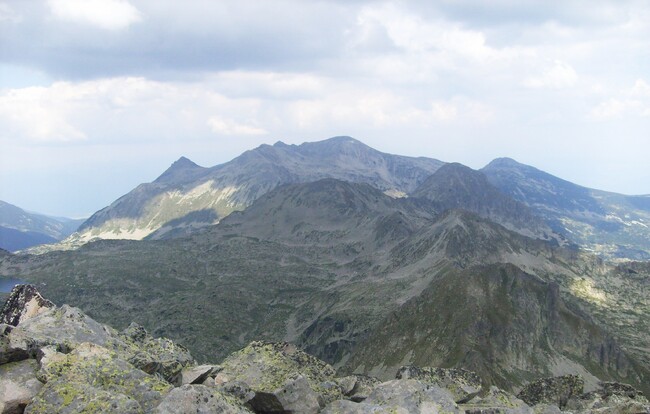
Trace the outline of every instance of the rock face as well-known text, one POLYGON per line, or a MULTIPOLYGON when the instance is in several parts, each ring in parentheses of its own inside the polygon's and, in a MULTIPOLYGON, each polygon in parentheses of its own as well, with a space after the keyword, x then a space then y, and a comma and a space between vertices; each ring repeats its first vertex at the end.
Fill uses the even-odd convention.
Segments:
POLYGON ((17 326, 20 322, 35 316, 43 312, 48 309, 53 308, 54 304, 48 300, 43 298, 33 285, 16 285, 12 290, 0 313, 0 324, 4 323, 13 326, 17 326))

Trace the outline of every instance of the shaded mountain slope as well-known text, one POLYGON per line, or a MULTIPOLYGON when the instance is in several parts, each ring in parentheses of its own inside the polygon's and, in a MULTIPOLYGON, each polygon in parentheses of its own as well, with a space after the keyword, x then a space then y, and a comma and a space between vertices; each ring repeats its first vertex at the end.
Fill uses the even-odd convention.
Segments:
POLYGON ((506 195, 490 183, 484 174, 458 163, 450 163, 443 166, 423 182, 415 191, 409 194, 413 197, 424 198, 432 201, 440 211, 459 208, 473 212, 483 217, 500 224, 511 230, 528 236, 546 240, 555 239, 562 241, 561 237, 553 232, 540 218, 536 216, 523 204, 506 195))
POLYGON ((629 357, 612 336, 608 334, 579 309, 563 301, 557 284, 544 281, 509 264, 495 264, 484 266, 475 266, 462 271, 453 271, 436 280, 419 296, 411 300, 389 316, 369 337, 355 349, 347 365, 350 371, 389 376, 402 365, 438 366, 447 367, 461 366, 475 371, 494 384, 498 384, 507 388, 541 376, 581 373, 590 385, 596 385, 597 381, 590 372, 602 378, 610 378, 646 385, 650 379, 650 371, 629 357))
POLYGON ((492 184, 508 195, 530 207, 534 212, 546 220, 554 230, 561 233, 574 242, 608 258, 650 259, 650 196, 629 196, 586 188, 566 181, 534 168, 507 158, 501 158, 493 161, 481 170, 492 184))
POLYGON ((249 151, 227 163, 210 168, 202 168, 185 158, 181 158, 152 183, 143 184, 92 216, 81 226, 79 234, 67 241, 70 246, 82 244, 94 238, 110 238, 141 239, 147 236, 158 238, 181 234, 178 229, 184 227, 190 229, 201 225, 212 224, 236 210, 242 210, 262 195, 282 184, 313 181, 328 177, 347 181, 367 183, 383 191, 391 190, 400 193, 407 193, 415 189, 420 182, 440 167, 444 163, 434 159, 399 156, 379 152, 350 137, 336 137, 324 141, 294 145, 289 145, 279 142, 272 146, 264 145, 249 151), (194 212, 212 210, 215 214, 190 215, 194 212))

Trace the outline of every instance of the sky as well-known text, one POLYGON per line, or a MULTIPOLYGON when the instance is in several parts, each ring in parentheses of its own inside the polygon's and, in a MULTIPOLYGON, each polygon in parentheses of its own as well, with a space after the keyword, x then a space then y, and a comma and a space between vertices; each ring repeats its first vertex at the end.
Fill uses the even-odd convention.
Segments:
POLYGON ((38 213, 81 218, 103 208, 141 183, 152 181, 182 155, 205 167, 220 164, 264 143, 282 142, 296 144, 347 134, 382 152, 434 158, 480 168, 494 158, 507 156, 583 186, 628 194, 650 194, 650 3, 646 0, 489 1, 451 0, 380 1, 360 0, 185 0, 0 0, 0 199, 38 213))

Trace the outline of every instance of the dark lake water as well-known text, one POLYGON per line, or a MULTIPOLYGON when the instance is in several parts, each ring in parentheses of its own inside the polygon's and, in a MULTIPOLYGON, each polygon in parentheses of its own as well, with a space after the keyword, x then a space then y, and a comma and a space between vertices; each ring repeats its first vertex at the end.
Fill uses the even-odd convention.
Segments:
POLYGON ((24 281, 19 279, 13 278, 0 278, 0 293, 10 293, 15 284, 22 284, 27 283, 24 281))

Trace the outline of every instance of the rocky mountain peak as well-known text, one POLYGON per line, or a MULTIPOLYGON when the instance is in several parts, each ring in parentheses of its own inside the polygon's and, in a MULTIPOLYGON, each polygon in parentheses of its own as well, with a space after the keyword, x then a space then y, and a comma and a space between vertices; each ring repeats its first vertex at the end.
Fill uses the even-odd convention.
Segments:
POLYGON ((501 157, 493 160, 484 167, 484 169, 497 169, 520 168, 524 168, 529 166, 520 163, 512 158, 505 157, 501 157))
POLYGON ((160 183, 170 183, 196 176, 196 173, 207 169, 198 165, 189 159, 183 156, 181 156, 178 160, 174 161, 169 168, 154 181, 160 183))

